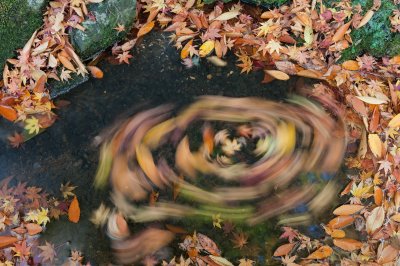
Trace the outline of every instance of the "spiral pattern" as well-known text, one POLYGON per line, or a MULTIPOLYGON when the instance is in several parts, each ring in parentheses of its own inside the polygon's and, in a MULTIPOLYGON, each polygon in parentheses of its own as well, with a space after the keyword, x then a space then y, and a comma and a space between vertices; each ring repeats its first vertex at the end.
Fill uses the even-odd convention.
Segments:
POLYGON ((335 172, 340 165, 346 146, 344 125, 338 108, 327 99, 320 97, 315 101, 296 95, 283 103, 254 98, 231 98, 219 96, 204 96, 176 115, 173 106, 165 105, 141 112, 119 126, 115 131, 112 138, 103 145, 100 165, 96 179, 96 185, 103 185, 109 177, 114 193, 113 200, 117 207, 123 214, 137 222, 144 222, 184 216, 209 216, 219 212, 224 219, 244 221, 251 224, 259 222, 297 206, 301 202, 308 202, 317 192, 311 184, 299 186, 296 177, 305 172, 335 172), (164 196, 148 205, 143 202, 155 193, 154 191, 173 190, 172 196, 164 196))

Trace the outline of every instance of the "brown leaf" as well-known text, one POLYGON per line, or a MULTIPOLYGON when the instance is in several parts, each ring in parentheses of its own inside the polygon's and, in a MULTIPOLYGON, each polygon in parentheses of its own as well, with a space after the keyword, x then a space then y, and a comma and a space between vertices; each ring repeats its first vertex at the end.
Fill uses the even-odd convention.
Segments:
POLYGON ((353 251, 359 249, 363 246, 362 242, 352 239, 347 238, 344 238, 340 239, 334 239, 333 241, 334 245, 344 250, 349 251, 353 251))
POLYGON ((385 247, 379 255, 378 253, 378 258, 377 262, 382 265, 388 263, 389 263, 394 261, 398 255, 399 251, 392 246, 390 245, 389 245, 385 247))
POLYGON ((345 205, 343 205, 335 209, 333 212, 334 215, 339 215, 337 216, 344 215, 351 215, 356 213, 363 209, 364 207, 363 205, 347 204, 345 205))
POLYGON ((28 234, 32 236, 33 235, 35 235, 43 231, 42 227, 40 225, 33 223, 28 223, 24 225, 27 230, 28 234))
POLYGON ((275 78, 275 79, 282 80, 286 80, 290 79, 289 75, 288 75, 285 73, 281 71, 277 70, 264 70, 265 72, 266 73, 275 78))
POLYGON ((79 203, 76 196, 75 196, 70 205, 68 211, 68 218, 71 222, 75 223, 79 223, 78 222, 80 218, 80 210, 79 203))
POLYGON ((19 240, 15 237, 11 236, 0 236, 0 248, 4 248, 9 246, 17 242, 19 240))
POLYGON ((338 30, 337 30, 332 38, 332 42, 337 42, 343 39, 343 38, 345 34, 349 28, 352 22, 351 19, 349 22, 345 24, 338 28, 338 30))
POLYGON ((328 224, 328 226, 332 229, 337 229, 345 227, 353 223, 354 219, 352 216, 340 216, 333 218, 328 224))
POLYGON ((354 71, 359 70, 359 66, 357 61, 353 60, 348 60, 344 62, 343 61, 342 66, 344 69, 354 71))
POLYGON ((75 68, 69 59, 60 54, 58 54, 58 58, 59 60, 65 68, 74 72, 77 70, 75 68))
POLYGON ((375 132, 378 128, 380 123, 380 112, 378 106, 375 106, 374 109, 371 119, 369 127, 369 129, 371 132, 375 132))
POLYGON ((375 186, 374 189, 374 201, 376 205, 381 205, 382 203, 383 196, 383 192, 381 188, 377 186, 375 186))
POLYGON ((287 243, 289 244, 285 244, 278 247, 275 251, 273 255, 274 256, 285 256, 291 252, 291 251, 295 245, 295 243, 287 243))
POLYGON ((6 119, 10 121, 15 121, 17 118, 17 113, 12 107, 3 105, 0 105, 0 115, 4 117, 6 119))

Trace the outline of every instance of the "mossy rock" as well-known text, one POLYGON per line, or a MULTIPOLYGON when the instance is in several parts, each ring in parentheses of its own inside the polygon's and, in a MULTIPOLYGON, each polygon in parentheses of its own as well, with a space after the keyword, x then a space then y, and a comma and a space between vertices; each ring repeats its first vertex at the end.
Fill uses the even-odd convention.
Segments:
MULTIPOLYGON (((370 21, 364 26, 359 29, 352 29, 351 36, 354 44, 345 50, 342 55, 341 61, 352 59, 364 53, 367 53, 376 57, 400 55, 400 35, 392 32, 389 18, 392 14, 394 10, 400 8, 400 4, 396 6, 392 0, 382 0, 380 9, 376 11, 370 21)), ((352 5, 361 4, 364 14, 373 6, 373 0, 353 0, 352 5)))
POLYGON ((76 51, 80 57, 86 60, 92 57, 97 53, 107 48, 116 42, 124 38, 132 26, 136 15, 136 0, 105 0, 101 3, 97 4, 92 4, 88 6, 89 11, 94 15, 95 20, 87 20, 81 24, 85 27, 85 31, 74 29, 71 32, 71 41, 76 51), (126 30, 126 31, 120 33, 114 29, 119 24, 124 25, 126 30))
POLYGON ((0 34, 1 38, 0 47, 0 70, 1 72, 7 59, 15 57, 17 55, 13 52, 20 48, 22 48, 29 39, 35 30, 39 28, 42 24, 42 20, 44 8, 47 4, 48 0, 0 0, 0 34))

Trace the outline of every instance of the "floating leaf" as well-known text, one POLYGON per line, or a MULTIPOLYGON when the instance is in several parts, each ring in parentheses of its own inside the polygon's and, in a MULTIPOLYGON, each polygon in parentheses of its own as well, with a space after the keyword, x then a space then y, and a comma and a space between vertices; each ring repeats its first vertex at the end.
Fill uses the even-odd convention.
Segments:
POLYGON ((366 96, 355 96, 359 99, 366 103, 371 104, 377 105, 386 103, 387 101, 383 99, 379 99, 374 97, 366 96))
POLYGON ((340 239, 334 239, 333 241, 334 245, 344 250, 349 251, 353 251, 359 249, 363 246, 362 242, 352 239, 347 238, 344 238, 340 239))
POLYGON ((347 204, 345 205, 343 205, 335 209, 333 212, 334 215, 339 215, 337 216, 344 215, 351 215, 358 212, 364 208, 364 206, 363 205, 347 204))
POLYGON ((183 59, 184 59, 188 57, 189 55, 189 50, 192 45, 193 41, 193 39, 192 39, 188 41, 182 49, 181 52, 180 56, 182 60, 183 59))
POLYGON ((18 241, 19 240, 15 237, 11 236, 0 236, 0 248, 3 248, 11 245, 18 241))
POLYGON ((265 70, 265 74, 266 73, 275 78, 275 79, 282 80, 286 80, 290 79, 289 75, 281 71, 277 70, 265 70))
POLYGON ((39 233, 43 230, 41 226, 35 223, 28 223, 24 225, 27 230, 28 234, 32 236, 33 235, 35 235, 39 233))
POLYGON ((342 66, 344 69, 354 71, 359 70, 359 66, 357 61, 353 60, 348 60, 344 62, 343 61, 342 66))
POLYGON ((201 45, 199 49, 199 55, 200 57, 204 57, 211 53, 213 50, 215 45, 213 40, 208 40, 201 45))
POLYGON ((214 65, 218 67, 223 67, 227 65, 227 62, 223 60, 216 56, 209 56, 211 57, 207 57, 207 60, 213 64, 214 65))
POLYGON ((327 246, 322 246, 308 256, 306 259, 324 259, 332 255, 333 251, 331 247, 327 246))
POLYGON ((139 30, 137 34, 137 38, 138 38, 145 35, 151 31, 155 25, 155 21, 151 21, 147 23, 142 26, 139 30))
POLYGON ((93 77, 99 79, 103 78, 104 74, 102 70, 99 68, 95 66, 87 66, 87 68, 88 68, 90 72, 93 77))
POLYGON ((368 143, 371 150, 375 157, 380 158, 382 154, 382 150, 383 144, 378 135, 376 134, 369 134, 368 139, 368 143))
POLYGON ((385 217, 385 211, 383 207, 382 206, 378 206, 372 210, 370 214, 366 220, 366 229, 369 234, 371 234, 381 227, 383 224, 385 217))
POLYGON ((291 252, 291 251, 295 245, 295 243, 287 243, 289 244, 285 244, 278 247, 275 251, 273 255, 274 256, 285 256, 291 252))
POLYGON ((70 205, 68 211, 68 218, 71 222, 75 223, 79 223, 78 222, 80 218, 80 210, 79 203, 76 196, 75 196, 70 205))

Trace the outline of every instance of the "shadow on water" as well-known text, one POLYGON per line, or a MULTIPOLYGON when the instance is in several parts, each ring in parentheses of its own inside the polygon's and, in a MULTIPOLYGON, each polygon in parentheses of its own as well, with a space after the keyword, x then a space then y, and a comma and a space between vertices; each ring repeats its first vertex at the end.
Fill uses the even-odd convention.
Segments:
MULTIPOLYGON (((108 192, 95 191, 92 184, 98 161, 98 150, 91 145, 93 138, 128 110, 136 110, 144 107, 144 103, 147 107, 166 103, 187 104, 200 95, 253 96, 282 100, 295 83, 294 79, 284 82, 273 82, 267 85, 259 83, 263 77, 263 72, 252 73, 248 75, 240 74, 240 70, 235 66, 234 57, 230 58, 228 66, 224 68, 217 68, 205 60, 198 66, 188 70, 181 64, 178 52, 169 44, 167 35, 152 32, 136 48, 131 65, 121 65, 113 66, 103 62, 101 66, 106 76, 101 80, 92 79, 61 99, 72 102, 69 106, 57 111, 60 119, 50 128, 38 136, 24 144, 21 149, 12 149, 4 143, 0 147, 0 161, 1 177, 12 175, 18 180, 27 181, 32 185, 43 187, 48 193, 59 195, 60 184, 68 181, 77 186, 76 192, 81 204, 81 221, 77 224, 70 223, 64 215, 59 222, 50 222, 44 237, 57 245, 69 240, 71 248, 81 250, 92 265, 104 265, 112 260, 106 235, 92 225, 88 220, 93 209, 97 208, 101 202, 108 200, 108 192), (210 80, 207 75, 212 75, 210 80)), ((60 252, 59 257, 67 256, 67 248, 60 252)), ((260 231, 254 233, 260 236, 260 231)))

